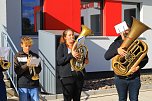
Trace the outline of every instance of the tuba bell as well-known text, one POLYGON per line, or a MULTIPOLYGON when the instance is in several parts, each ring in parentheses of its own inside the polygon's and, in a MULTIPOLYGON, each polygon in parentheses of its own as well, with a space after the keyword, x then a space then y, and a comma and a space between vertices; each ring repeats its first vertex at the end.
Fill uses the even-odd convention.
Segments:
POLYGON ((117 56, 113 57, 112 62, 112 67, 115 73, 116 74, 122 76, 127 76, 131 74, 132 74, 131 68, 137 67, 138 65, 145 56, 148 50, 148 46, 147 45, 144 41, 136 39, 142 34, 142 33, 149 29, 152 29, 143 23, 139 21, 133 17, 133 21, 130 32, 126 35, 128 36, 126 37, 121 45, 121 47, 127 51, 127 55, 123 57, 119 56, 121 55, 115 55, 117 56))
POLYGON ((80 43, 79 45, 78 43, 79 39, 84 38, 82 37, 86 37, 90 35, 94 35, 91 29, 90 29, 84 25, 81 26, 82 30, 78 37, 73 45, 72 50, 73 50, 79 53, 80 55, 81 56, 77 59, 73 58, 70 60, 71 67, 76 71, 82 71, 85 67, 85 63, 84 63, 86 56, 87 58, 88 51, 88 47, 87 49, 86 45, 80 43))

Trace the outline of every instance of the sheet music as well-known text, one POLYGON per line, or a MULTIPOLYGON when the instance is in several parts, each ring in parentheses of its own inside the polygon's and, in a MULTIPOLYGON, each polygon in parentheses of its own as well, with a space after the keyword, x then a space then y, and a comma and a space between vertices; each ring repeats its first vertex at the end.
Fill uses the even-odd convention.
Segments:
POLYGON ((0 57, 2 57, 6 58, 8 56, 10 49, 10 47, 0 47, 0 57))
POLYGON ((30 61, 29 65, 35 65, 37 68, 40 62, 40 58, 36 58, 32 57, 30 61))
POLYGON ((128 27, 125 21, 121 23, 114 26, 117 34, 121 33, 122 32, 123 32, 128 29, 128 27))

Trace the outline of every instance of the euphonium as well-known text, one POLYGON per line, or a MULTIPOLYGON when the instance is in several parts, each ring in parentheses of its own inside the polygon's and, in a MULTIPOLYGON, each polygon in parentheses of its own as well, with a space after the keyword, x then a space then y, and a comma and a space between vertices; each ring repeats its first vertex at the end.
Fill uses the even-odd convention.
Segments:
MULTIPOLYGON (((32 76, 32 80, 38 80, 39 78, 39 74, 36 74, 35 67, 35 66, 36 65, 32 64, 28 67, 30 67, 29 70, 29 71, 33 70, 33 74, 35 75, 32 76)), ((32 59, 32 55, 28 55, 28 58, 32 59)))
POLYGON ((86 58, 88 53, 88 48, 83 44, 79 44, 78 46, 78 40, 89 35, 93 35, 92 29, 91 31, 88 27, 87 27, 84 25, 80 26, 82 27, 82 30, 75 42, 72 48, 72 52, 73 50, 79 53, 80 57, 77 59, 73 58, 70 60, 71 66, 75 71, 82 71, 85 67, 85 62, 84 64, 85 58, 86 58))
POLYGON ((115 73, 116 74, 122 76, 127 76, 131 74, 132 74, 131 68, 137 67, 141 61, 145 56, 148 50, 148 47, 146 43, 141 40, 136 39, 145 31, 151 28, 148 27, 148 26, 139 21, 133 17, 133 21, 130 32, 126 35, 128 36, 126 37, 121 45, 121 47, 127 51, 127 55, 123 57, 119 56, 121 55, 116 55, 112 60, 112 67, 115 73))
POLYGON ((3 59, 3 57, 1 57, 0 60, 0 64, 4 71, 9 69, 11 65, 11 63, 3 59))

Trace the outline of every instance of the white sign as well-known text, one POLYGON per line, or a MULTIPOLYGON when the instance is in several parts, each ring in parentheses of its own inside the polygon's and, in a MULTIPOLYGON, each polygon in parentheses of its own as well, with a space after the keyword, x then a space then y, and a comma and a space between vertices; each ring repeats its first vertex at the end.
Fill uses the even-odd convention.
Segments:
POLYGON ((128 29, 128 27, 125 21, 121 23, 114 26, 117 34, 121 33, 122 32, 123 32, 128 29))

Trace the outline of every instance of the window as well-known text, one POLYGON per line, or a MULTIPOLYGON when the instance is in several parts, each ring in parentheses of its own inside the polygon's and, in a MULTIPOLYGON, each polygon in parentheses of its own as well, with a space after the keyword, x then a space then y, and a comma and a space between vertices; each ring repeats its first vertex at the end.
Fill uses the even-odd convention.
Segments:
POLYGON ((100 36, 101 34, 100 31, 101 33, 100 28, 101 30, 100 26, 101 28, 100 23, 100 15, 98 14, 96 15, 91 15, 91 28, 95 33, 95 35, 99 35, 100 36))
POLYGON ((41 19, 42 19, 41 16, 42 12, 41 11, 41 6, 42 0, 22 0, 22 34, 25 35, 37 35, 38 30, 42 28, 43 24, 40 23, 42 22, 41 19))
POLYGON ((84 25, 84 17, 81 17, 81 25, 84 25))
MULTIPOLYGON (((123 13, 122 19, 124 22, 125 20, 127 24, 131 27, 132 23, 132 19, 131 16, 135 17, 136 19, 140 20, 140 3, 131 3, 123 2, 122 7, 122 15, 123 13)), ((140 36, 141 37, 143 37, 142 33, 140 36)))
POLYGON ((99 0, 97 0, 93 2, 94 1, 81 0, 81 22, 83 17, 83 22, 80 23, 82 23, 92 30, 93 30, 95 36, 100 36, 104 34, 102 34, 103 32, 103 9, 102 11, 103 0, 102 2, 99 0))
POLYGON ((122 5, 122 15, 123 13, 122 17, 122 21, 126 21, 128 25, 129 23, 130 27, 132 23, 132 19, 131 16, 136 17, 134 18, 140 19, 140 13, 139 6, 141 6, 137 3, 125 3, 125 1, 122 5))

